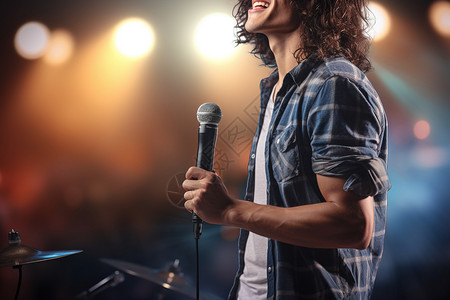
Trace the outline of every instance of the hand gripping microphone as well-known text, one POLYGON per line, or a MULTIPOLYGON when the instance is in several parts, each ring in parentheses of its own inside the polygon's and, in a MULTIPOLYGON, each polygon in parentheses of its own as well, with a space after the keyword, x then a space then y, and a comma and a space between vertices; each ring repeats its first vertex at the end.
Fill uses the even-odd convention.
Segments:
MULTIPOLYGON (((213 103, 204 103, 197 109, 197 118, 199 122, 198 145, 196 164, 197 167, 204 169, 208 171, 213 171, 214 157, 215 147, 217 138, 218 124, 222 117, 222 113, 220 107, 213 103)), ((193 212, 192 217, 194 236, 195 239, 199 239, 202 232, 202 220, 193 212)))

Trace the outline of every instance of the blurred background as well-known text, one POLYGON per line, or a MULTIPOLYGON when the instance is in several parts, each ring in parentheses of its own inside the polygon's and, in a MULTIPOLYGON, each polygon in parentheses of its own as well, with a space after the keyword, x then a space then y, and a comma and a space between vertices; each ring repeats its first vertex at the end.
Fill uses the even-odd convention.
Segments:
MULTIPOLYGON (((161 270, 177 259, 189 285, 195 286, 195 251, 190 215, 181 208, 180 183, 188 167, 195 164, 198 124, 195 111, 203 102, 216 102, 223 112, 217 145, 215 166, 234 197, 243 197, 248 156, 258 114, 259 80, 272 72, 249 53, 250 47, 233 47, 232 0, 164 0, 29 1, 18 0, 0 2, 0 250, 8 245, 8 233, 13 229, 20 233, 23 244, 41 250, 83 250, 83 253, 51 261, 25 265, 19 299, 72 299, 113 272, 115 268, 99 260, 106 257, 161 270)), ((450 41, 450 2, 425 0, 380 0, 370 4, 376 20, 370 34, 375 39, 370 54, 374 69, 368 75, 383 101, 390 124, 390 147, 389 172, 393 187, 389 193, 387 231, 384 255, 376 281, 373 299, 447 299, 450 289, 450 181, 449 153, 450 41)), ((237 266, 237 229, 205 224, 200 244, 200 290, 226 299, 237 266)), ((97 299, 154 299, 162 288, 151 282, 126 274, 124 282, 99 294, 97 299)), ((0 271, 0 299, 14 299, 19 272, 4 266, 0 271)), ((168 291, 165 299, 189 299, 175 292, 168 291)))

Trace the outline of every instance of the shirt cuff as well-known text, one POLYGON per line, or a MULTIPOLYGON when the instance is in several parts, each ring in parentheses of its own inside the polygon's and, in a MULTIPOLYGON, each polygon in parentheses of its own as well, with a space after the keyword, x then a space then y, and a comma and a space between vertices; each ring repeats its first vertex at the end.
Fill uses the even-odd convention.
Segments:
POLYGON ((312 157, 312 165, 314 173, 325 176, 338 177, 347 178, 343 188, 346 191, 351 191, 362 197, 374 196, 386 192, 392 187, 388 177, 386 164, 382 159, 364 155, 362 156, 351 155, 337 158, 317 157, 312 157))

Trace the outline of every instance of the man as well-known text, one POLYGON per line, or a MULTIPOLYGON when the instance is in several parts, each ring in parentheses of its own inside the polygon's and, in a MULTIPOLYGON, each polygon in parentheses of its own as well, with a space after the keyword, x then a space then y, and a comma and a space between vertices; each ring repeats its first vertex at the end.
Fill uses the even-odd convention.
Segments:
POLYGON ((253 53, 260 57, 266 65, 276 66, 276 70, 261 82, 261 112, 250 155, 245 201, 231 198, 217 174, 193 167, 188 170, 184 184, 186 209, 194 212, 206 222, 240 227, 239 252, 239 267, 229 299, 368 299, 372 291, 376 273, 382 254, 386 220, 387 190, 391 187, 387 175, 387 120, 378 96, 363 72, 371 67, 366 57, 367 47, 363 29, 365 0, 272 0, 256 1, 240 0, 234 13, 238 23, 238 43, 250 43, 254 45, 253 53))

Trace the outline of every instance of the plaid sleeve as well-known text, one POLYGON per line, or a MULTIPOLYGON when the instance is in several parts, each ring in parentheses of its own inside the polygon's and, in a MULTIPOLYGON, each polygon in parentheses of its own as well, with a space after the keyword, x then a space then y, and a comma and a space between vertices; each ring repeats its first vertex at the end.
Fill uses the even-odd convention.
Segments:
POLYGON ((311 142, 312 152, 312 166, 315 173, 320 175, 346 178, 347 180, 344 186, 344 190, 354 192, 362 197, 373 196, 387 191, 390 187, 387 171, 386 162, 380 158, 380 144, 386 131, 386 121, 384 113, 379 104, 378 99, 374 99, 373 94, 355 84, 352 80, 339 76, 334 76, 326 81, 319 91, 308 116, 307 127, 311 142))

